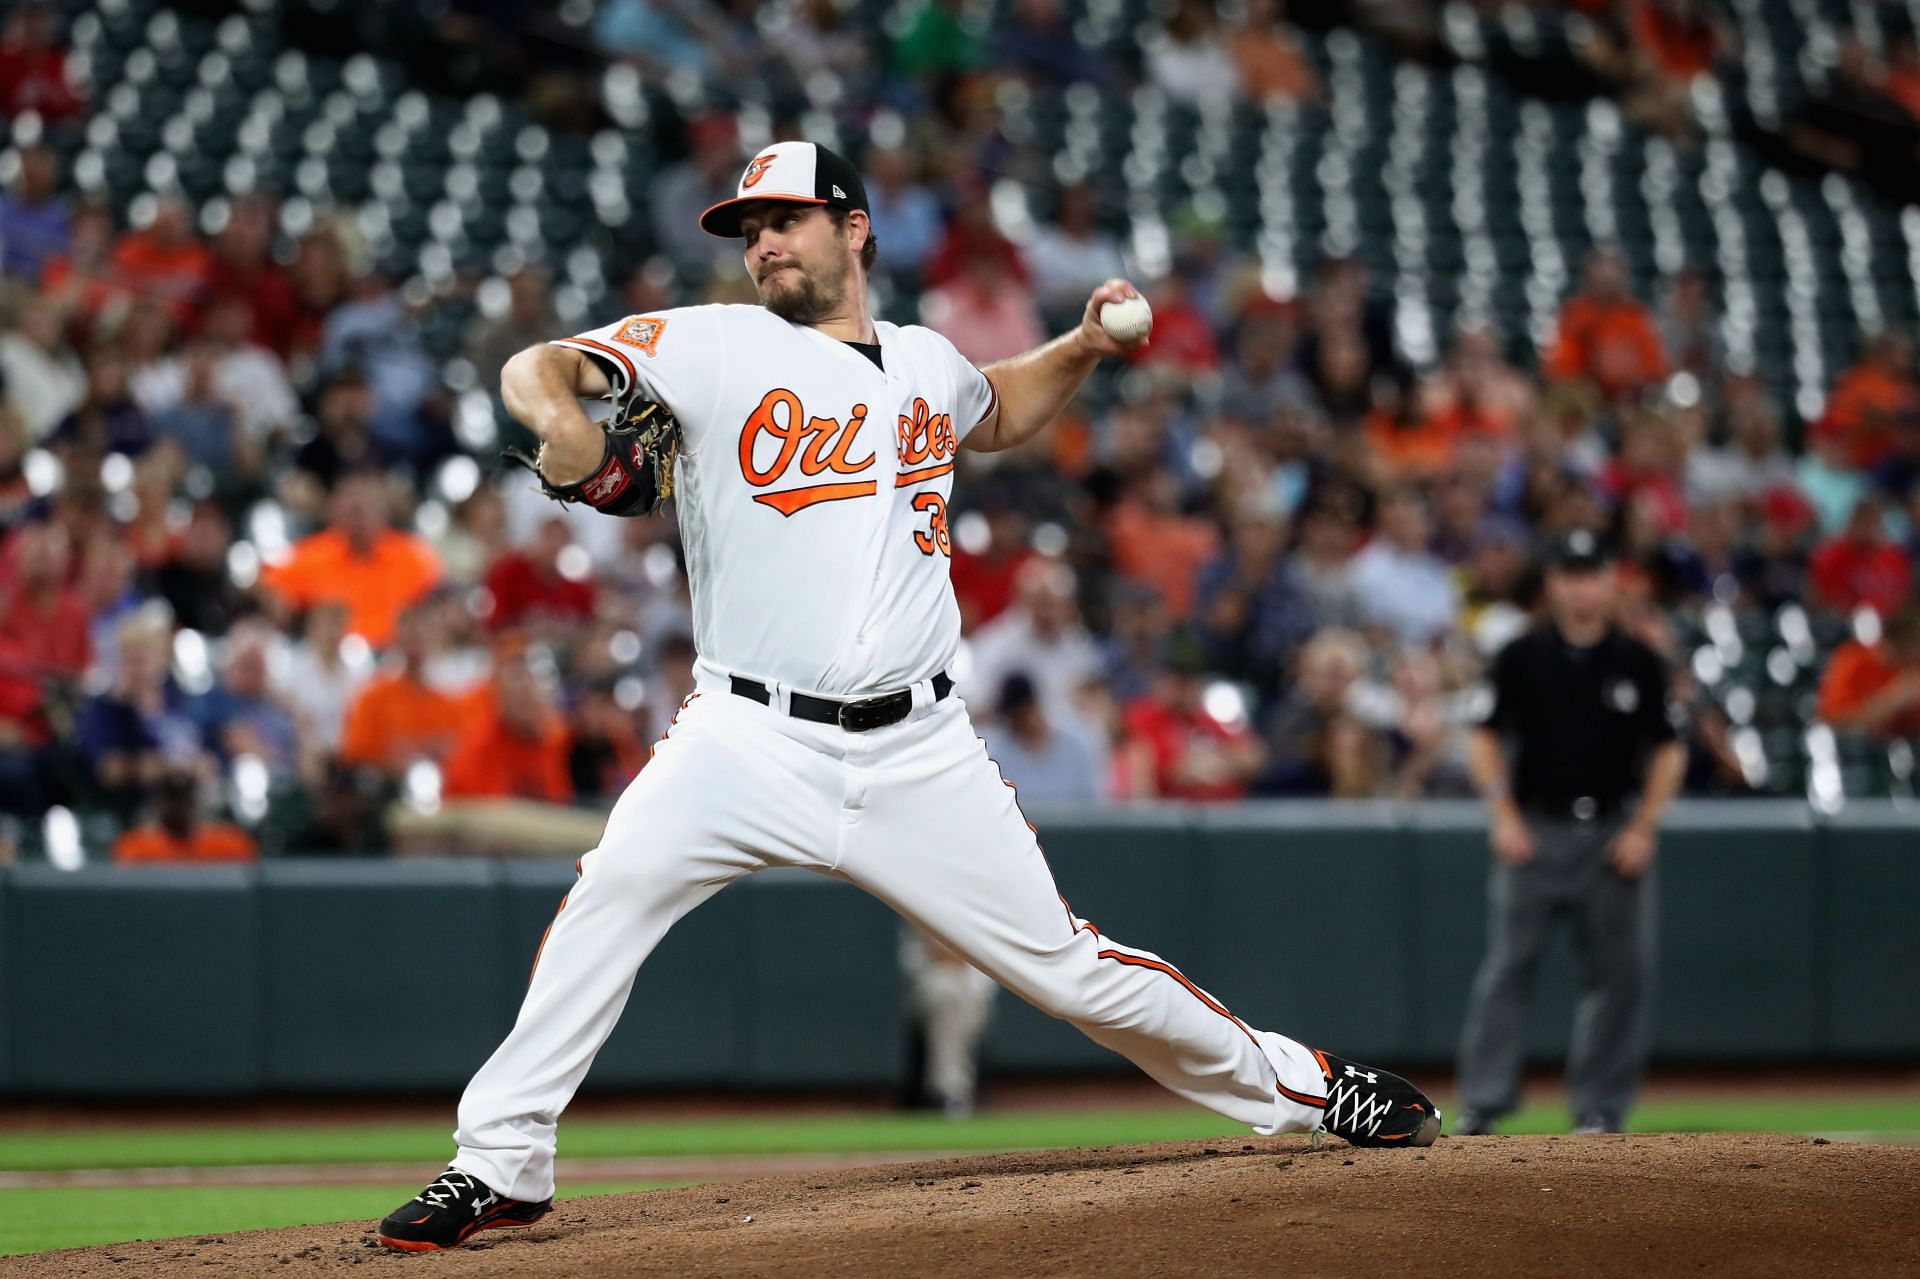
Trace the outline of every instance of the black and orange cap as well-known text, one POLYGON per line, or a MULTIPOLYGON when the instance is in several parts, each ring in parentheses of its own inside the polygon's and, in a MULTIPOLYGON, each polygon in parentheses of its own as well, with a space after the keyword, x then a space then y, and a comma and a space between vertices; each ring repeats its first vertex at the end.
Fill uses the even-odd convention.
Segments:
POLYGON ((864 185, 851 160, 815 142, 779 142, 759 152, 747 165, 739 181, 735 197, 712 206, 701 215, 699 226, 711 235, 734 239, 740 235, 741 208, 751 202, 771 200, 870 212, 864 185))

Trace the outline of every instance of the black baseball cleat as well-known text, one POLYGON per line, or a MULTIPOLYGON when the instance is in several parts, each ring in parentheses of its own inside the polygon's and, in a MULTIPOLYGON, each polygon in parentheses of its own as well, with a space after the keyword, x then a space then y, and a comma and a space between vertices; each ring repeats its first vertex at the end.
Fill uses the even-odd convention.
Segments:
POLYGON ((502 1227, 532 1225, 552 1210, 552 1199, 532 1203, 504 1198, 468 1174, 450 1168, 420 1194, 387 1216, 378 1226, 378 1242, 391 1249, 414 1252, 448 1249, 458 1246, 478 1231, 502 1227))
POLYGON ((1361 1065, 1319 1050, 1313 1050, 1327 1078, 1327 1105, 1321 1129, 1360 1147, 1426 1147, 1432 1145, 1442 1128, 1442 1115, 1436 1104, 1402 1078, 1385 1071, 1361 1065))

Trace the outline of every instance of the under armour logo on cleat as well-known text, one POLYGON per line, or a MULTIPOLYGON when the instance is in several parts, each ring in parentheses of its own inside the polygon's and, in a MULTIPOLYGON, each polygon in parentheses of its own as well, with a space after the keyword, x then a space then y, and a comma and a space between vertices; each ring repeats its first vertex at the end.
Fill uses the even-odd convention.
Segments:
POLYGON ((1371 1084, 1377 1083, 1377 1073, 1370 1071, 1362 1071, 1352 1065, 1348 1065, 1345 1072, 1349 1077, 1360 1078, 1371 1084))

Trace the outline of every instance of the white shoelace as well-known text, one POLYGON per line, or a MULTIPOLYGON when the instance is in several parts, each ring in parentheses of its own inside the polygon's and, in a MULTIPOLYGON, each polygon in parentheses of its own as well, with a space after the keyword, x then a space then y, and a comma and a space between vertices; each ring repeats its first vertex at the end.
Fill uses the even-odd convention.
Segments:
POLYGON ((416 1201, 435 1207, 443 1207, 450 1201, 456 1199, 464 1192, 479 1190, 479 1185, 469 1175, 450 1169, 416 1197, 416 1201))

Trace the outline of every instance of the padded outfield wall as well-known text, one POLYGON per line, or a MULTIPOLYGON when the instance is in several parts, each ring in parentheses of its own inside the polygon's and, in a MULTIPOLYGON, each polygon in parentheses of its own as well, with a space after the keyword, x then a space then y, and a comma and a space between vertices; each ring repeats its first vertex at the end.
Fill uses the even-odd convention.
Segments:
MULTIPOLYGON (((0 875, 0 1096, 21 1097, 238 1095, 443 1090, 459 1086, 510 1024, 542 931, 574 877, 572 861, 286 860, 243 868, 14 868, 0 875)), ((1249 1020, 1364 1059, 1435 1067, 1449 1061, 1485 926, 1485 821, 1476 806, 1291 804, 1031 812, 1064 895, 1107 936, 1163 955, 1249 1020)), ((1880 803, 1817 819, 1804 805, 1743 802, 1677 806, 1658 861, 1662 930, 1656 1049, 1660 1060, 1726 1062, 1920 1058, 1920 811, 1880 803)), ((639 975, 627 1014, 596 1066, 592 1088, 885 1085, 898 1079, 906 1047, 894 917, 852 887, 801 872, 768 872, 730 887, 682 921, 639 975)), ((989 1070, 1033 1072, 1131 1069, 1063 1025, 1003 996, 987 1045, 989 1070)), ((1563 1052, 1577 979, 1564 929, 1541 974, 1531 1041, 1538 1061, 1563 1052)))

